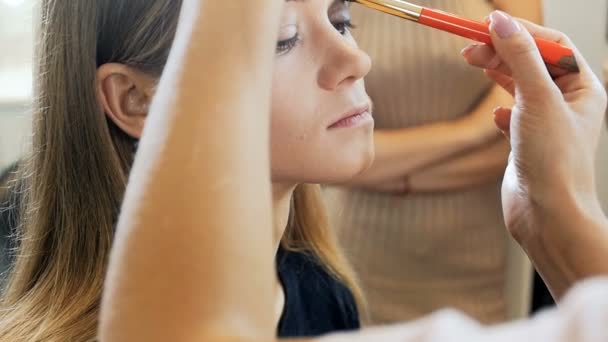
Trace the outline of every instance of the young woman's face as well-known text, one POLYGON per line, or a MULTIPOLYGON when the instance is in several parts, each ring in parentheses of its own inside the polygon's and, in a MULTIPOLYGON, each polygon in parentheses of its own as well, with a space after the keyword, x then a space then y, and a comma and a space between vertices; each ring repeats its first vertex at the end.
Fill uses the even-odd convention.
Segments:
POLYGON ((350 21, 349 5, 341 0, 287 0, 283 12, 277 47, 273 84, 271 139, 272 178, 275 183, 328 183, 345 181, 366 169, 373 161, 373 120, 371 116, 371 102, 365 90, 363 78, 370 70, 371 64, 369 56, 359 49, 349 31, 350 21))
MULTIPOLYGON (((371 116, 371 103, 364 87, 363 77, 369 72, 371 65, 369 56, 359 49, 349 31, 350 21, 349 4, 341 0, 286 0, 279 30, 273 79, 271 134, 271 169, 273 182, 291 185, 302 183, 329 183, 346 181, 367 168, 373 160, 373 120, 371 116)), ((147 102, 154 94, 155 78, 120 64, 110 63, 101 66, 97 71, 99 97, 105 112, 124 131, 135 138, 140 137, 147 111, 147 102), (136 92, 130 90, 133 85, 143 88, 136 92), (134 101, 122 101, 123 96, 134 101)))

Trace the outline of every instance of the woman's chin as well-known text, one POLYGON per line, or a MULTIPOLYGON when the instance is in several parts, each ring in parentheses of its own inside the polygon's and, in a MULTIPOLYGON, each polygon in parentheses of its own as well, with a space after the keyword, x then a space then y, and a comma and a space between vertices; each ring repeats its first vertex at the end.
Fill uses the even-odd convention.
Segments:
POLYGON ((350 178, 353 178, 368 170, 372 165, 375 158, 375 151, 373 147, 369 150, 369 151, 364 154, 360 160, 357 167, 353 169, 353 173, 350 178))
POLYGON ((330 172, 329 169, 326 175, 319 183, 328 184, 338 184, 347 182, 358 176, 370 168, 373 163, 375 154, 373 148, 368 149, 370 150, 355 157, 347 158, 340 158, 334 163, 331 164, 335 165, 330 172))

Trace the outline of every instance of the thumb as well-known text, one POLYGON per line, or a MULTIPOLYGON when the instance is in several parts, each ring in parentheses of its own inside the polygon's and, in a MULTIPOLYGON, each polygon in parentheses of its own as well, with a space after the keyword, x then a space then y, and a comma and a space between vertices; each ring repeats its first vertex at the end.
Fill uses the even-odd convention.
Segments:
POLYGON ((501 11, 494 11, 490 16, 490 30, 492 37, 494 47, 498 55, 504 63, 508 66, 512 73, 513 80, 522 96, 533 95, 541 98, 549 94, 549 92, 553 93, 555 85, 542 58, 534 39, 526 29, 509 15, 501 11))

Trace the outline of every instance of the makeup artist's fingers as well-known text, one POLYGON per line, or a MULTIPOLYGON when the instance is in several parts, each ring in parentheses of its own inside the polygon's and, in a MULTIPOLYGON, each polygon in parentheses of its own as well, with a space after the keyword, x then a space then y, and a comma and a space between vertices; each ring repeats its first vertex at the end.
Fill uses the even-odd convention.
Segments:
POLYGON ((541 38, 555 42, 568 47, 572 49, 579 68, 579 73, 564 72, 562 69, 552 67, 551 71, 560 71, 555 73, 551 74, 556 77, 556 82, 560 88, 564 93, 571 92, 587 88, 593 83, 596 88, 598 85, 597 78, 588 62, 568 36, 559 31, 541 26, 536 24, 519 18, 518 22, 529 32, 535 37, 541 38))
POLYGON ((511 71, 507 65, 503 63, 493 47, 485 44, 473 44, 464 48, 461 53, 467 62, 471 65, 479 68, 491 70, 496 70, 506 75, 511 75, 511 71))
MULTIPOLYGON (((496 53, 493 47, 483 44, 473 44, 463 49, 461 52, 469 64, 480 68, 497 70, 508 75, 512 74, 510 69, 504 64, 500 58, 496 57, 496 53)), ((576 50, 575 46, 568 36, 559 31, 541 26, 526 20, 515 18, 533 37, 540 38, 558 43, 576 50)), ((547 69, 552 77, 558 78, 572 72, 555 66, 547 65, 547 69)), ((486 23, 491 24, 489 16, 484 19, 486 23)), ((584 57, 580 56, 581 60, 584 57)), ((578 56, 576 56, 579 61, 578 56)))
POLYGON ((513 96, 515 96, 515 84, 512 77, 508 76, 501 72, 494 70, 484 69, 484 73, 491 79, 513 96))
POLYGON ((557 30, 545 27, 524 19, 516 18, 516 19, 532 36, 555 42, 568 47, 572 48, 576 48, 572 41, 563 33, 557 30))
MULTIPOLYGON (((569 37, 563 33, 557 30, 545 27, 524 19, 518 18, 514 18, 535 38, 539 38, 555 42, 561 45, 566 46, 573 49, 576 49, 576 47, 569 37)), ((555 66, 548 65, 547 67, 550 73, 554 77, 559 77, 572 72, 555 66)))
POLYGON ((551 76, 555 78, 558 78, 568 74, 570 74, 573 72, 555 66, 549 65, 548 64, 547 68, 551 76))
MULTIPOLYGON (((555 42, 574 50, 576 61, 583 61, 584 57, 578 52, 577 48, 568 36, 557 30, 541 26, 527 20, 516 18, 516 19, 533 37, 555 42)), ((573 72, 554 66, 548 66, 549 73, 555 78, 558 78, 573 72)), ((585 69, 588 73, 590 70, 586 63, 578 63, 580 68, 585 69)))
POLYGON ((524 27, 506 13, 499 11, 494 11, 490 16, 491 21, 490 30, 492 37, 494 47, 499 57, 510 69, 514 80, 523 95, 532 94, 535 96, 555 96, 557 90, 552 78, 549 73, 533 38, 530 33, 522 28, 524 27))
MULTIPOLYGON (((485 44, 473 44, 464 48, 461 53, 467 62, 471 65, 480 68, 494 70, 506 75, 511 75, 511 71, 507 65, 498 57, 494 48, 485 44)), ((547 69, 552 77, 557 78, 570 73, 569 71, 555 66, 547 65, 547 69)))
MULTIPOLYGON (((557 30, 547 28, 523 19, 518 19, 518 21, 532 36, 559 43, 572 49, 578 66, 580 70, 579 73, 572 73, 556 67, 551 66, 549 69, 552 75, 557 78, 570 75, 581 75, 580 82, 576 82, 580 87, 586 82, 591 82, 596 79, 594 73, 589 64, 569 37, 565 34, 557 30)), ((577 78, 580 76, 569 77, 572 78, 577 78)), ((568 82, 572 85, 574 82, 568 82)))

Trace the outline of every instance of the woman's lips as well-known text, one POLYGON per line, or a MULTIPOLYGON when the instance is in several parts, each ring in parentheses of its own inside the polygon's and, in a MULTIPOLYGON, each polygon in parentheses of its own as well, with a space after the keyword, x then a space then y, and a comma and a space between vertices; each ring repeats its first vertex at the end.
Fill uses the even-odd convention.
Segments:
POLYGON ((341 118, 329 126, 329 129, 346 128, 356 127, 373 122, 373 118, 370 109, 370 105, 364 105, 356 108, 348 112, 341 116, 341 118))

